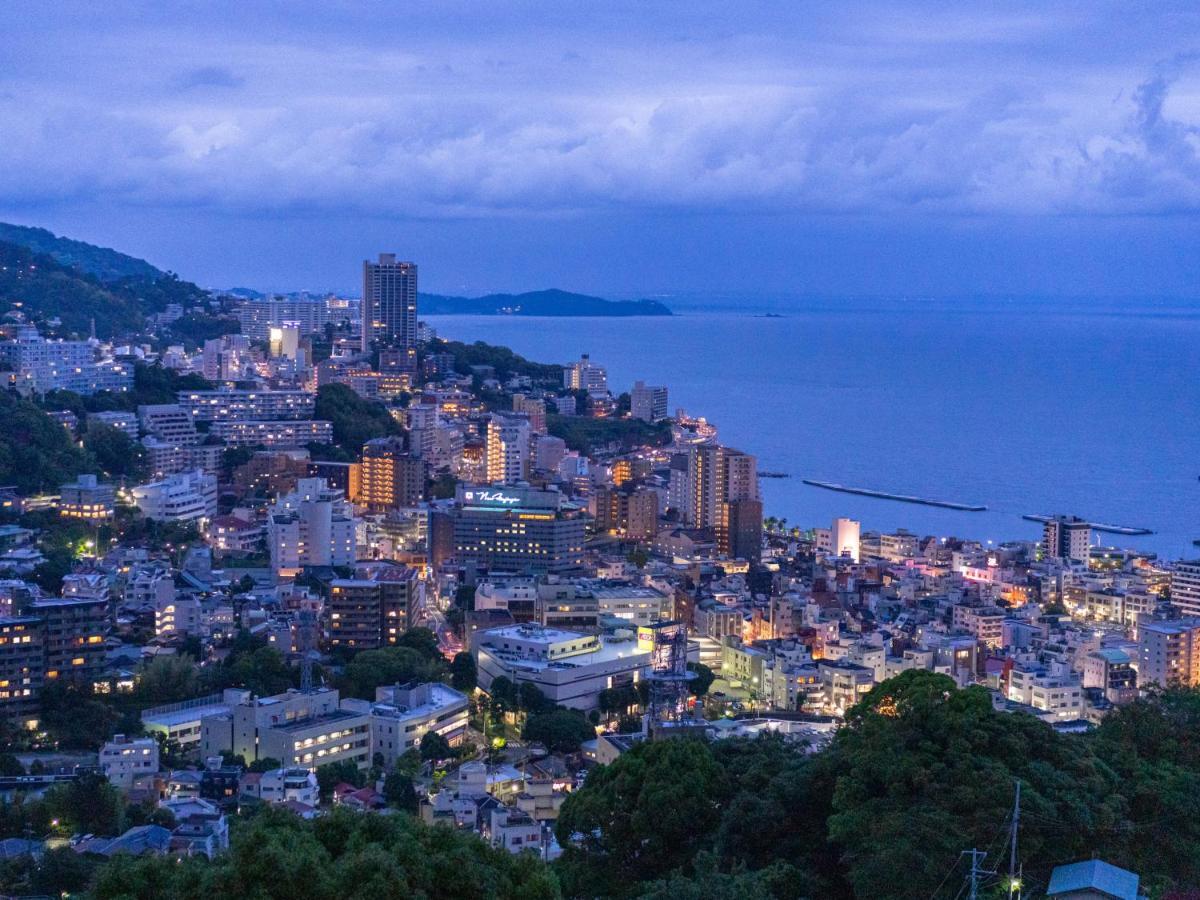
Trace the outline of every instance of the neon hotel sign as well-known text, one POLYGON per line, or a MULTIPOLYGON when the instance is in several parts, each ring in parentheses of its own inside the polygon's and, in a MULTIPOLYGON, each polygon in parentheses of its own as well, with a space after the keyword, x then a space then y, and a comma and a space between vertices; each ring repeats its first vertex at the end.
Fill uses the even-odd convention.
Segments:
POLYGON ((505 494, 501 491, 490 491, 483 490, 479 491, 464 491, 464 499, 468 501, 501 505, 517 505, 520 501, 519 497, 505 494))

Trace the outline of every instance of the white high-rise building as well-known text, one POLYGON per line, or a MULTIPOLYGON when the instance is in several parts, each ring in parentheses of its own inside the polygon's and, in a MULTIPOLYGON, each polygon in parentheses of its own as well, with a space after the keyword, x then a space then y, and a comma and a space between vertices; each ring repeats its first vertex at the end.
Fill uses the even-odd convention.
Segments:
POLYGON ((834 518, 831 528, 831 555, 839 557, 848 557, 857 563, 860 559, 861 523, 847 518, 834 518))
POLYGON ((631 391, 631 417, 649 422, 656 422, 667 417, 668 405, 668 392, 666 386, 649 386, 638 380, 631 391))
POLYGON ((1077 517, 1065 516, 1055 516, 1045 522, 1043 534, 1043 556, 1048 558, 1087 563, 1090 557, 1091 524, 1077 517))
POLYGON ((494 414, 488 422, 486 437, 486 480, 490 483, 503 483, 510 484, 527 480, 529 472, 529 461, 531 445, 531 431, 528 419, 523 416, 494 414))
POLYGON ((1177 562, 1171 577, 1170 595, 1172 604, 1179 608, 1185 616, 1200 616, 1200 560, 1177 562))
POLYGON ((1175 685, 1190 687, 1200 685, 1200 619, 1191 618, 1179 620, 1141 623, 1138 627, 1138 686, 1158 685, 1164 687, 1175 685))
POLYGON ((588 354, 583 354, 579 361, 566 365, 563 370, 564 386, 572 390, 583 390, 594 396, 604 396, 608 394, 607 373, 605 368, 592 363, 588 354))
POLYGON ((341 491, 330 488, 324 478, 299 479, 295 491, 281 496, 271 508, 268 517, 268 543, 272 564, 277 574, 294 574, 309 566, 345 566, 353 564, 356 558, 356 533, 358 522, 349 503, 341 491))
POLYGON ((109 359, 97 360, 97 348, 87 341, 49 340, 40 335, 34 326, 26 326, 19 329, 15 340, 0 341, 0 360, 8 364, 5 382, 23 393, 43 393, 54 390, 65 390, 87 396, 101 391, 126 392, 133 386, 133 367, 109 359))

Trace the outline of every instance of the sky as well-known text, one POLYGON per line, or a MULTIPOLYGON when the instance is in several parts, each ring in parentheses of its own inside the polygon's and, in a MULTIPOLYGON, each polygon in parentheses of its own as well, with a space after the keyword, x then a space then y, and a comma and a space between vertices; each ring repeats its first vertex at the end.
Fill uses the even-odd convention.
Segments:
POLYGON ((93 2, 5 0, 0 18, 0 220, 30 224, 132 253, 206 286, 358 291, 361 259, 385 250, 419 262, 423 290, 467 294, 557 287, 616 297, 1200 297, 1200 5, 1194 3, 1018 2, 1000 3, 514 2, 93 2))

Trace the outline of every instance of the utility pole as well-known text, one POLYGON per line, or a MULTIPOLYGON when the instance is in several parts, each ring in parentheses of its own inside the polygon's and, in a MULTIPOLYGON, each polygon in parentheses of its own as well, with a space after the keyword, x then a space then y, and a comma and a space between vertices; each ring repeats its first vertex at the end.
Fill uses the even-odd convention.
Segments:
POLYGON ((1020 815, 1020 803, 1021 783, 1018 778, 1015 783, 1015 796, 1010 839, 1009 887, 1010 895, 1016 895, 1016 900, 1020 900, 1022 887, 1021 880, 1018 874, 1017 862, 1018 835, 1020 815))
POLYGON ((969 900, 978 900, 979 876, 996 874, 994 872, 982 869, 981 864, 988 853, 976 849, 972 849, 967 851, 963 851, 963 855, 969 855, 971 859, 971 866, 968 875, 970 888, 969 895, 969 900))

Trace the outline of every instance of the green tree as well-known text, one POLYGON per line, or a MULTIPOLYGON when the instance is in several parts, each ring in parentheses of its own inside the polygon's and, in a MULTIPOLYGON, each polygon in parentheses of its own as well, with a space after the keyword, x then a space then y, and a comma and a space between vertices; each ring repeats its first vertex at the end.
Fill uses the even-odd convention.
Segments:
POLYGON ((0 431, 0 484, 13 485, 23 494, 57 492, 62 484, 71 480, 90 466, 85 452, 78 448, 64 427, 52 419, 34 403, 9 392, 0 392, 0 419, 5 425, 0 431))
POLYGON ((356 766, 352 761, 344 760, 319 766, 316 770, 319 793, 322 799, 328 799, 335 787, 341 783, 346 783, 358 788, 362 787, 365 783, 365 773, 356 766))
POLYGON ((191 698, 199 694, 198 681, 198 672, 193 658, 185 655, 173 656, 160 656, 154 658, 143 667, 134 692, 139 700, 151 706, 172 703, 191 698))
POLYGON ((477 667, 471 652, 461 651, 455 655, 450 665, 451 685, 457 690, 465 692, 473 691, 477 685, 477 667))
POLYGON ((411 776, 394 768, 384 779, 383 793, 384 797, 390 805, 409 813, 416 814, 419 808, 419 799, 416 793, 415 785, 411 776))
POLYGON ((559 842, 564 848, 564 875, 568 895, 626 894, 635 892, 638 883, 656 879, 678 869, 686 875, 699 851, 707 846, 719 823, 722 803, 729 796, 730 780, 704 742, 681 738, 639 744, 609 765, 593 769, 582 789, 570 794, 563 805, 555 827, 559 842))
POLYGON ((445 738, 440 734, 434 731, 430 731, 420 740, 420 751, 422 759, 426 761, 437 761, 451 757, 453 752, 445 738))
POLYGON ((90 453, 103 474, 111 478, 139 480, 149 474, 149 465, 145 448, 118 428, 97 422, 90 422, 83 437, 84 449, 90 453))
POLYGON ((440 679, 445 667, 440 660, 432 660, 420 652, 409 647, 390 647, 382 649, 363 651, 355 655, 345 668, 340 684, 346 695, 374 701, 376 687, 412 681, 436 681, 440 679))
POLYGON ((123 833, 124 805, 121 792, 99 774, 86 774, 67 784, 54 787, 46 795, 46 803, 53 815, 76 832, 115 836, 123 833))
POLYGON ((518 702, 520 709, 530 714, 539 714, 555 709, 555 704, 549 700, 537 685, 530 682, 522 682, 518 689, 518 702))
POLYGON ((530 715, 525 724, 522 733, 523 740, 542 743, 549 751, 556 753, 573 753, 578 751, 582 743, 595 738, 595 729, 579 711, 559 708, 530 715))
POLYGON ((711 668, 699 662, 689 662, 687 666, 688 670, 696 674, 688 683, 689 690, 695 697, 702 697, 706 695, 715 679, 715 675, 711 668))
POLYGON ((349 387, 342 384, 326 384, 319 388, 317 394, 315 418, 332 422, 334 444, 357 454, 364 443, 374 438, 402 433, 402 428, 382 404, 362 398, 349 387))
POLYGON ((443 659, 436 635, 430 629, 422 627, 415 627, 407 630, 399 636, 395 646, 408 648, 416 651, 431 661, 437 663, 442 663, 443 659))

